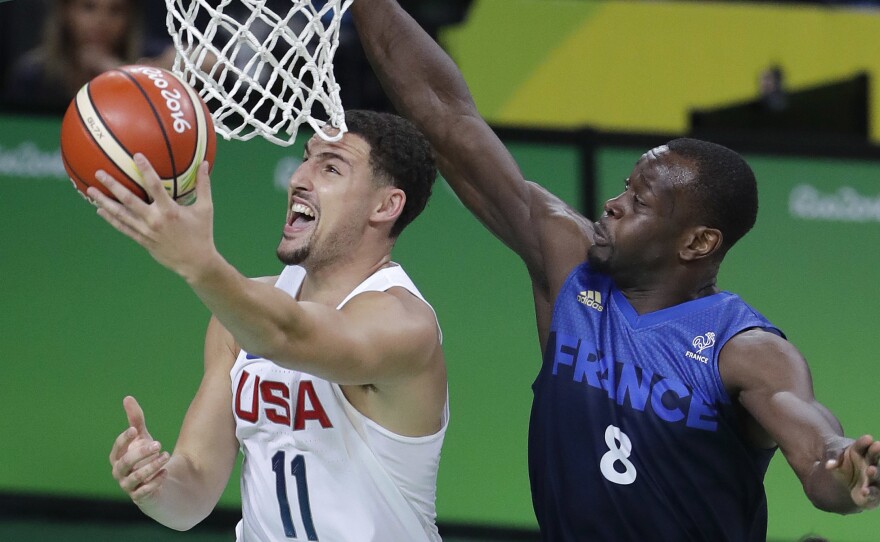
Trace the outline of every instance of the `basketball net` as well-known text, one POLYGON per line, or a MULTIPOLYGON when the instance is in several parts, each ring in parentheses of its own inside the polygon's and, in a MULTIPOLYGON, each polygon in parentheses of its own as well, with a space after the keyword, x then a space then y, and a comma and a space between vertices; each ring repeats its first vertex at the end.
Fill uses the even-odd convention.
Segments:
POLYGON ((339 140, 346 129, 338 85, 335 80, 332 61, 338 45, 341 19, 353 0, 328 0, 324 2, 303 0, 165 0, 168 12, 166 23, 177 53, 173 71, 196 89, 211 111, 217 133, 227 139, 248 140, 258 135, 278 145, 288 146, 294 143, 299 125, 307 123, 323 138, 329 141, 339 140))

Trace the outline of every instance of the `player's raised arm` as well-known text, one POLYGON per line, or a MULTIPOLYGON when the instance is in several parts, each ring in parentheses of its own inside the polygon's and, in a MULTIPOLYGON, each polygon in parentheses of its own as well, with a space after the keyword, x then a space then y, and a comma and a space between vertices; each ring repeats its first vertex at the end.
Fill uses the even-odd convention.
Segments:
POLYGON ((160 443, 152 438, 146 427, 144 412, 133 397, 126 397, 123 404, 130 426, 116 439, 109 457, 113 475, 121 487, 146 515, 173 529, 188 530, 202 520, 213 510, 229 479, 238 451, 238 443, 235 436, 229 375, 236 353, 232 336, 213 318, 209 325, 205 343, 205 373, 199 389, 187 413, 173 453, 162 451, 160 443))
POLYGON ((269 359, 282 366, 299 370, 345 385, 392 385, 433 368, 440 348, 437 323, 431 308, 407 292, 395 289, 384 292, 368 292, 357 295, 340 310, 319 303, 296 301, 270 284, 246 279, 224 261, 217 261, 206 274, 189 283, 209 308, 229 324, 248 353, 269 359))
MULTIPOLYGON (((88 192, 98 205, 100 216, 147 249, 156 260, 180 275, 246 351, 289 368, 303 371, 342 384, 394 384, 437 364, 439 344, 436 320, 431 308, 404 291, 370 292, 359 294, 341 310, 334 308, 344 295, 330 303, 297 301, 266 282, 249 280, 223 258, 213 242, 213 208, 208 171, 205 163, 199 170, 196 202, 189 206, 178 206, 163 189, 154 168, 141 154, 135 157, 153 204, 147 204, 103 171, 98 176, 118 202, 91 187, 88 192)), ((336 168, 354 176, 353 171, 370 170, 365 154, 354 151, 352 146, 311 143, 313 154, 291 180, 289 242, 298 245, 294 216, 313 203, 315 186, 339 185, 341 181, 326 181, 324 177, 343 178, 336 168)), ((369 225, 373 228, 387 229, 402 214, 406 199, 402 190, 389 186, 379 191, 369 225)), ((390 255, 384 254, 339 271, 328 289, 340 288, 347 293, 347 281, 355 285, 389 263, 390 255)), ((355 250, 372 251, 371 245, 390 246, 389 235, 382 233, 360 242, 355 250)))
POLYGON ((878 507, 880 503, 880 473, 877 465, 880 458, 880 442, 867 435, 855 440, 844 436, 841 425, 829 410, 815 399, 808 364, 793 345, 777 335, 757 330, 749 330, 730 340, 721 352, 719 364, 723 380, 749 414, 754 422, 749 433, 755 445, 769 447, 776 443, 801 481, 807 496, 816 507, 823 510, 845 514, 878 507))
POLYGON ((581 261, 585 252, 570 243, 589 243, 583 231, 592 227, 571 212, 563 203, 539 186, 525 181, 516 163, 502 143, 479 114, 462 75, 453 61, 421 27, 393 0, 371 0, 352 3, 354 19, 366 53, 385 90, 400 112, 412 121, 427 137, 437 152, 440 171, 466 206, 497 236, 524 259, 534 277, 543 273, 548 256, 553 258, 551 243, 567 244, 568 254, 576 253, 581 261), (573 221, 576 225, 570 237, 564 234, 569 230, 554 224, 556 238, 544 233, 550 222, 573 221), (560 236, 569 243, 558 242, 560 236))

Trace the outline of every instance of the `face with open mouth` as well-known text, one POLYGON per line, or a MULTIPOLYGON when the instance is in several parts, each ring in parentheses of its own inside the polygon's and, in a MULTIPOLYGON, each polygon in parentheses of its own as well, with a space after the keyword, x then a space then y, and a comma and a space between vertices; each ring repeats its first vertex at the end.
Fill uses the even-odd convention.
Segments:
POLYGON ((292 203, 289 207, 285 223, 282 232, 282 239, 278 249, 278 255, 282 262, 288 265, 298 265, 307 259, 311 246, 311 238, 316 228, 317 223, 315 210, 308 204, 302 201, 296 196, 291 196, 292 203))
POLYGON ((288 208, 277 253, 280 260, 285 264, 312 267, 337 261, 356 245, 367 220, 366 212, 374 186, 371 176, 368 143, 357 135, 347 134, 339 142, 327 142, 315 136, 307 143, 303 163, 292 175, 288 189, 288 208))

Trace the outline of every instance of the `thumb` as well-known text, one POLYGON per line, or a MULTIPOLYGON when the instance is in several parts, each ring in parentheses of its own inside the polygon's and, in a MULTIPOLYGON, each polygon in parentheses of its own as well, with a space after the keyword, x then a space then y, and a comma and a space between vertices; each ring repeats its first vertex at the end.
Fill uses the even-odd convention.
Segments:
POLYGON ((846 451, 844 448, 844 450, 832 451, 833 450, 826 451, 825 458, 825 466, 826 470, 832 470, 839 467, 843 463, 844 455, 846 451))
POLYGON ((136 429, 138 436, 149 438, 150 437, 145 424, 145 419, 143 411, 136 399, 132 396, 128 396, 123 399, 123 404, 130 426, 136 429))

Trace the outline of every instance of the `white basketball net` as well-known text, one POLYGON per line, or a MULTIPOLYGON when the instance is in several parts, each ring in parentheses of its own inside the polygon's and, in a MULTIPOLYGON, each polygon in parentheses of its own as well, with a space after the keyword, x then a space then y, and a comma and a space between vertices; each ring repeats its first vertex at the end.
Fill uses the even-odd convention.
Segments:
POLYGON ((308 0, 165 0, 168 12, 166 23, 177 51, 174 72, 198 90, 211 111, 217 132, 226 139, 248 140, 259 134, 277 145, 288 146, 295 141, 298 127, 306 122, 322 137, 330 141, 338 140, 345 131, 344 113, 333 71, 332 61, 338 45, 341 19, 353 0, 315 0, 315 6, 308 0))

